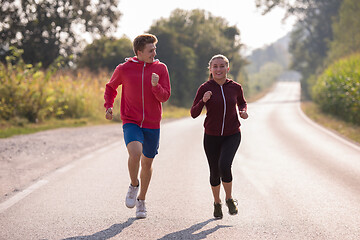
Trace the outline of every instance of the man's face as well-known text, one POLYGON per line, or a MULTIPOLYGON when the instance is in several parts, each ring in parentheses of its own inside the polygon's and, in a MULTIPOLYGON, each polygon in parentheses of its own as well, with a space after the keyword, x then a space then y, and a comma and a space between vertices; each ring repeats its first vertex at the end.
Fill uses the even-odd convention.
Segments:
POLYGON ((143 61, 147 63, 153 63, 156 55, 156 45, 153 43, 149 43, 147 44, 146 44, 144 49, 142 50, 144 51, 138 51, 138 55, 137 56, 140 61, 143 61))

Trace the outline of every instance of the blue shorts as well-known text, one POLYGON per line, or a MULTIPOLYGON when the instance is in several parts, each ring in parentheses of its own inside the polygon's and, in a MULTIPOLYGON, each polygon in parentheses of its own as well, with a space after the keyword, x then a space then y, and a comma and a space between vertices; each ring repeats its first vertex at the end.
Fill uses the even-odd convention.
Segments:
POLYGON ((155 129, 141 128, 137 125, 132 123, 127 123, 123 125, 123 127, 124 139, 127 147, 130 142, 135 141, 141 142, 143 147, 143 155, 148 158, 154 158, 156 154, 158 154, 159 143, 160 133, 160 129, 155 129))

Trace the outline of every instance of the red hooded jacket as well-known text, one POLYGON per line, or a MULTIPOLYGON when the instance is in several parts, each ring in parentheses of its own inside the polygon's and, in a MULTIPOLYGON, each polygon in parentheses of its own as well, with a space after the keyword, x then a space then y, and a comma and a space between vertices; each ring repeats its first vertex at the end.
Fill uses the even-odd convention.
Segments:
POLYGON ((170 82, 168 70, 166 65, 157 60, 152 63, 146 63, 140 60, 136 57, 126 59, 126 62, 117 66, 110 80, 106 85, 104 97, 105 101, 104 107, 107 109, 113 106, 114 100, 117 95, 117 87, 122 84, 121 103, 120 111, 123 124, 130 123, 134 123, 143 128, 157 129, 160 128, 160 123, 162 112, 162 102, 165 102, 169 99, 171 92, 170 82), (151 77, 153 72, 159 75, 159 81, 157 86, 151 86, 151 77))

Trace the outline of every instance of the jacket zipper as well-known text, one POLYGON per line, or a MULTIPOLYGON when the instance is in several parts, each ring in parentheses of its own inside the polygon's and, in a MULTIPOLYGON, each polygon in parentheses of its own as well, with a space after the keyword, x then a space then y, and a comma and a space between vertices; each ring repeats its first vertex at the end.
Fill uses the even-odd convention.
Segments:
POLYGON ((223 118, 222 125, 221 136, 223 135, 224 129, 225 120, 226 110, 226 102, 224 94, 223 86, 220 86, 223 99, 224 103, 224 109, 223 118))
POLYGON ((144 64, 142 74, 142 100, 143 114, 143 118, 141 122, 140 126, 142 129, 142 125, 144 121, 145 117, 145 112, 144 97, 144 72, 146 64, 144 61, 144 64))

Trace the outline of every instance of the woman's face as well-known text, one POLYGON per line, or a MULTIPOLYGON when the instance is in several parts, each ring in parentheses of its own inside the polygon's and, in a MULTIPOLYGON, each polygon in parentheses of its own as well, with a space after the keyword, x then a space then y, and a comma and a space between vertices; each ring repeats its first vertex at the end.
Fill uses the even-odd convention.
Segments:
POLYGON ((214 80, 222 80, 226 79, 227 74, 229 70, 229 68, 225 60, 221 58, 216 58, 211 62, 210 71, 212 73, 214 80))

